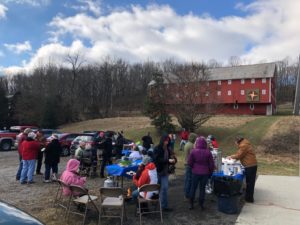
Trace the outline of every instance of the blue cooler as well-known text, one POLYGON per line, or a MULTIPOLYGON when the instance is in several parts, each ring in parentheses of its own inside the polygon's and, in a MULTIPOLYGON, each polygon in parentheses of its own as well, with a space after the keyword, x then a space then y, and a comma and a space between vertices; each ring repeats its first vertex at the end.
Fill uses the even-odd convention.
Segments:
POLYGON ((219 196, 218 199, 218 210, 221 212, 228 214, 235 214, 239 212, 239 196, 235 195, 237 196, 219 196))

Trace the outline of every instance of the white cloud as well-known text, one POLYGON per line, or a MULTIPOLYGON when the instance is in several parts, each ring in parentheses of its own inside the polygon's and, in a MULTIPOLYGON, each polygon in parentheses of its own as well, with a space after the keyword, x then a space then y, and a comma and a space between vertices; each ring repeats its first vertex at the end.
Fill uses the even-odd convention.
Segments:
POLYGON ((5 43, 4 46, 9 50, 17 54, 20 54, 27 51, 31 51, 32 49, 31 45, 29 41, 26 41, 23 43, 9 44, 5 43))
POLYGON ((101 8, 102 0, 77 0, 78 4, 74 4, 69 6, 68 4, 67 7, 70 7, 81 12, 90 12, 94 14, 96 16, 100 16, 101 14, 101 8))
POLYGON ((2 4, 0 4, 0 21, 2 18, 6 18, 6 11, 9 9, 7 7, 2 4))
POLYGON ((28 62, 27 67, 31 68, 43 60, 61 58, 70 51, 80 50, 89 62, 98 61, 105 56, 121 57, 129 61, 153 60, 158 61, 170 58, 174 58, 182 61, 187 60, 206 61, 213 58, 219 61, 225 62, 232 56, 239 56, 247 63, 257 63, 263 60, 268 62, 280 60, 288 56, 295 58, 300 52, 300 28, 299 24, 300 18, 298 11, 300 7, 300 1, 288 0, 260 0, 248 5, 238 5, 237 8, 245 11, 248 15, 243 17, 229 16, 218 19, 207 16, 198 16, 193 14, 179 15, 169 6, 150 5, 145 8, 133 6, 129 9, 125 9, 112 11, 108 14, 95 17, 82 13, 68 17, 58 15, 50 22, 51 34, 51 40, 56 42, 42 46, 28 62), (64 37, 73 37, 73 42, 69 47, 63 44, 64 37), (86 47, 84 43, 90 43, 86 47))
POLYGON ((26 4, 31 5, 36 7, 38 6, 49 5, 51 1, 52 0, 1 0, 2 2, 7 3, 22 4, 26 4))

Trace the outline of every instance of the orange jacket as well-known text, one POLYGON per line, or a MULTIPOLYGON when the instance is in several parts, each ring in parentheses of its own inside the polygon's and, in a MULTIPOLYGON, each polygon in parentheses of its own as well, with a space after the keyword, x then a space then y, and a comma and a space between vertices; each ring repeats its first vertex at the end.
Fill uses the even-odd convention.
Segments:
POLYGON ((255 155, 253 147, 249 141, 245 139, 243 139, 239 144, 239 148, 236 154, 232 155, 231 158, 239 160, 244 167, 249 167, 258 165, 257 164, 256 155, 255 155))

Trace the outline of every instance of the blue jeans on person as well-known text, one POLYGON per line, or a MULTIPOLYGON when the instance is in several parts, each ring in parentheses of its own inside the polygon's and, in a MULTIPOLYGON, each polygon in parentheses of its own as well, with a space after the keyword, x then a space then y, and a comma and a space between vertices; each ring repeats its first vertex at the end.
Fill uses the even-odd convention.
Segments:
POLYGON ((19 157, 19 166, 16 176, 16 180, 20 180, 22 170, 23 164, 22 158, 20 154, 19 157))
POLYGON ((192 174, 192 185, 190 195, 191 202, 192 201, 195 199, 195 196, 198 185, 199 183, 199 204, 202 208, 203 207, 205 198, 205 189, 209 176, 210 175, 200 175, 192 174))
POLYGON ((188 198, 190 198, 190 194, 192 182, 192 170, 190 166, 188 165, 186 165, 185 168, 185 173, 184 188, 185 197, 188 198))
POLYGON ((166 176, 158 176, 158 182, 160 185, 160 197, 161 205, 162 209, 167 209, 168 207, 168 175, 164 175, 166 176))
POLYGON ((133 191, 132 194, 132 199, 135 200, 137 199, 139 194, 139 190, 137 189, 133 191))
POLYGON ((57 163, 53 163, 51 164, 45 164, 45 180, 49 180, 50 178, 51 169, 52 169, 52 173, 53 173, 57 174, 58 172, 58 165, 57 163))
POLYGON ((23 165, 21 175, 20 181, 21 183, 25 182, 27 176, 27 181, 30 182, 34 181, 33 180, 33 178, 35 167, 35 165, 36 159, 32 159, 34 160, 21 160, 23 161, 23 165))

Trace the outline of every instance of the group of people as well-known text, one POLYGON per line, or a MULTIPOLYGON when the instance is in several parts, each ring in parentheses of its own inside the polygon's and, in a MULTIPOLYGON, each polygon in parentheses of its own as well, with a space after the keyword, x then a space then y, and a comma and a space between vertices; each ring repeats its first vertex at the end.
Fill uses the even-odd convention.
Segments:
MULTIPOLYGON (((204 209, 205 193, 205 188, 208 181, 214 172, 215 166, 211 151, 218 148, 218 144, 215 138, 211 134, 206 138, 202 136, 198 136, 194 133, 190 133, 188 140, 184 147, 185 155, 185 175, 184 190, 185 198, 189 200, 189 208, 192 209, 194 208, 195 193, 199 185, 199 205, 202 210, 204 209)), ((257 167, 257 162, 255 153, 253 147, 249 141, 238 135, 235 140, 235 144, 237 145, 238 149, 236 153, 227 157, 227 158, 232 159, 239 160, 245 169, 246 185, 245 201, 250 203, 254 203, 254 190, 256 177, 257 167)))
POLYGON ((44 182, 47 183, 51 182, 50 177, 51 171, 52 169, 52 180, 56 180, 58 171, 58 164, 60 161, 60 155, 62 150, 58 139, 57 135, 52 135, 50 143, 46 146, 46 141, 41 130, 38 130, 35 134, 30 128, 26 128, 17 136, 18 146, 19 159, 20 161, 18 170, 16 176, 16 180, 20 181, 21 184, 30 184, 34 183, 33 178, 35 169, 36 167, 36 175, 44 175, 41 171, 43 156, 45 156, 44 163, 45 165, 44 182))
MULTIPOLYGON (((160 184, 160 196, 162 209, 165 211, 170 211, 168 200, 169 176, 172 172, 170 168, 174 166, 177 162, 174 149, 174 135, 163 135, 160 140, 159 144, 154 147, 150 132, 142 138, 143 144, 136 147, 129 157, 134 160, 139 159, 143 160, 133 178, 133 182, 136 188, 131 195, 135 198, 139 195, 138 189, 145 184, 160 184)), ((214 172, 215 166, 211 151, 218 148, 218 144, 215 138, 210 135, 209 137, 199 136, 195 133, 188 133, 187 140, 183 139, 184 143, 183 148, 185 156, 185 169, 184 192, 185 198, 189 200, 189 208, 193 209, 197 189, 199 188, 199 205, 202 210, 204 209, 205 195, 205 187, 207 182, 214 172)), ((60 155, 62 150, 56 135, 52 135, 50 139, 50 143, 46 145, 41 135, 27 128, 18 137, 18 147, 20 158, 20 165, 16 177, 21 184, 30 183, 34 183, 33 178, 36 161, 38 161, 40 152, 45 155, 45 167, 44 182, 51 182, 50 175, 52 169, 52 180, 57 180, 58 164, 60 160, 60 155)), ((254 202, 254 190, 257 167, 256 157, 252 146, 249 141, 240 136, 235 139, 239 150, 234 154, 228 157, 229 158, 240 160, 241 164, 245 167, 246 187, 245 201, 250 202, 254 202)), ((60 177, 66 184, 74 184, 84 186, 86 182, 86 177, 80 176, 79 171, 82 158, 90 158, 92 162, 97 160, 97 150, 88 144, 80 142, 74 156, 68 162, 65 170, 60 177)), ((101 141, 102 155, 102 163, 100 167, 100 175, 103 179, 105 166, 112 163, 111 159, 113 152, 112 137, 108 135, 101 141)), ((148 198, 154 198, 159 193, 151 192, 149 193, 140 193, 141 197, 148 198)), ((64 188, 64 194, 69 195, 70 191, 64 188)), ((38 175, 40 170, 36 170, 38 175)))

